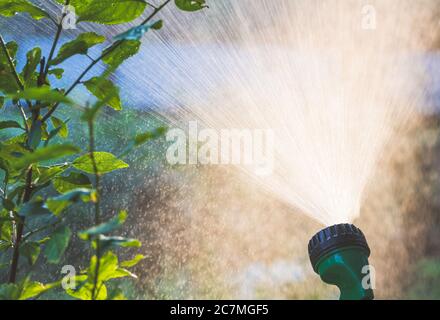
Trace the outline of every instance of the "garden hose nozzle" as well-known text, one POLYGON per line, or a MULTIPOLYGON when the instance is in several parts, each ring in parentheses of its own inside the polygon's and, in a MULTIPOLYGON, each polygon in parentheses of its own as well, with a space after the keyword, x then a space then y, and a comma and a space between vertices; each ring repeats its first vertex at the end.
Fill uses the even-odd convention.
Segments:
POLYGON ((309 256, 314 270, 321 278, 324 282, 338 287, 341 293, 340 300, 367 300, 374 299, 373 291, 370 287, 366 286, 363 280, 366 276, 364 267, 369 266, 368 258, 370 254, 370 250, 365 237, 361 230, 350 224, 340 224, 325 228, 317 233, 310 241, 308 246, 309 256))

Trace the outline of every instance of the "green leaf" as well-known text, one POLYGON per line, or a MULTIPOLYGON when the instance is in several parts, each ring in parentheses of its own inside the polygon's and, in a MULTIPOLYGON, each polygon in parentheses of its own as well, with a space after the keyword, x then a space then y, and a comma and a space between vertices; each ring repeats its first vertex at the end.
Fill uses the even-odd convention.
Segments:
POLYGON ((5 98, 6 97, 0 96, 0 109, 4 106, 5 98))
POLYGON ((50 237, 47 237, 43 238, 37 241, 35 241, 41 245, 45 244, 46 243, 50 240, 50 237))
POLYGON ((16 198, 18 199, 22 198, 23 192, 24 194, 25 186, 23 185, 18 185, 9 192, 9 198, 12 199, 16 198))
POLYGON ((26 242, 20 246, 20 253, 27 258, 29 265, 33 265, 36 261, 37 260, 41 250, 40 245, 38 242, 26 242))
MULTIPOLYGON (((118 258, 113 252, 109 251, 102 256, 100 260, 100 264, 98 280, 99 283, 102 283, 112 279, 127 277, 131 277, 136 278, 136 276, 129 271, 125 269, 119 267, 118 258)), ((88 270, 88 275, 89 279, 95 279, 95 272, 97 259, 96 256, 93 256, 88 270)))
POLYGON ((108 233, 122 226, 126 220, 127 216, 127 212, 125 211, 121 211, 118 215, 107 222, 91 228, 80 233, 80 237, 84 240, 89 240, 91 235, 92 236, 108 233))
MULTIPOLYGON (((8 52, 14 63, 15 66, 16 62, 15 60, 18 49, 18 45, 15 41, 11 41, 6 44, 6 47, 8 51, 8 52)), ((7 56, 5 54, 3 50, 0 50, 0 65, 3 64, 8 64, 7 56)))
POLYGON ((65 193, 78 188, 87 189, 91 189, 92 185, 89 178, 85 175, 81 173, 74 172, 70 172, 69 176, 64 176, 56 177, 53 181, 53 185, 56 190, 60 193, 65 193))
POLYGON ((13 229, 12 220, 9 216, 9 212, 7 210, 4 210, 0 211, 0 241, 2 241, 5 246, 7 243, 12 244, 12 233, 13 229))
MULTIPOLYGON (((118 266, 118 259, 116 255, 112 252, 108 250, 100 259, 100 265, 99 269, 98 282, 102 282, 108 280, 110 275, 117 270, 118 266)), ((90 265, 88 269, 88 275, 89 279, 94 279, 97 265, 97 257, 93 256, 91 260, 90 265)))
MULTIPOLYGON (((144 11, 147 5, 146 1, 142 0, 71 0, 69 4, 75 7, 75 13, 77 14, 78 18, 77 22, 86 21, 109 25, 118 24, 129 22, 139 17, 144 11)), ((62 2, 65 0, 58 0, 58 2, 62 2)))
POLYGON ((19 300, 26 300, 37 296, 50 289, 50 288, 45 287, 42 283, 38 282, 34 281, 36 282, 30 282, 24 289, 21 294, 19 298, 19 300))
POLYGON ((117 42, 110 47, 105 50, 103 54, 106 56, 102 59, 104 63, 108 65, 113 70, 119 67, 124 61, 138 53, 141 43, 140 41, 136 40, 128 40, 121 42, 117 42))
MULTIPOLYGON (((4 177, 3 181, 6 185, 9 181, 10 175, 10 167, 9 162, 5 159, 0 158, 0 170, 4 171, 4 177)), ((2 156, 2 154, 0 151, 0 156, 2 156)))
POLYGON ((64 69, 60 68, 53 68, 55 69, 50 69, 48 73, 48 74, 53 75, 58 79, 61 79, 64 73, 64 69))
MULTIPOLYGON (((0 92, 9 93, 14 92, 19 89, 19 87, 11 69, 11 67, 8 58, 4 52, 4 50, 0 50, 0 92)), ((16 65, 15 60, 16 55, 18 48, 18 46, 16 42, 11 41, 6 44, 7 52, 8 50, 9 55, 13 61, 14 66, 16 65)))
POLYGON ((50 238, 47 242, 45 246, 44 253, 49 263, 57 264, 60 260, 66 249, 69 243, 70 238, 72 234, 70 229, 66 226, 62 226, 53 232, 50 238))
POLYGON ((151 140, 157 139, 158 138, 162 136, 166 133, 167 128, 163 127, 159 127, 152 131, 147 132, 137 135, 134 140, 134 146, 139 146, 151 140))
POLYGON ((24 132, 23 134, 12 137, 4 141, 3 142, 4 145, 15 145, 19 144, 23 145, 25 144, 27 139, 27 136, 24 132))
POLYGON ((48 13, 26 0, 0 0, 0 15, 7 17, 15 16, 18 13, 25 12, 30 14, 32 18, 38 20, 49 17, 48 13))
POLYGON ((18 128, 23 129, 19 123, 18 122, 9 120, 10 121, 0 121, 0 130, 12 128, 18 128))
POLYGON ((6 168, 9 170, 13 168, 12 164, 16 163, 19 157, 21 157, 26 156, 29 152, 24 146, 21 142, 7 141, 6 141, 2 143, 0 141, 0 162, 2 166, 6 165, 6 168), (4 162, 7 161, 7 163, 4 162))
MULTIPOLYGON (((140 241, 136 239, 128 238, 117 236, 108 237, 103 235, 99 235, 100 248, 103 252, 114 247, 134 247, 138 248, 142 246, 140 241)), ((93 240, 92 245, 93 248, 96 249, 96 240, 93 240)))
POLYGON ((42 123, 40 120, 36 120, 31 123, 31 128, 29 134, 29 145, 32 149, 36 149, 39 145, 42 139, 43 131, 42 127, 42 123))
POLYGON ((46 202, 47 207, 53 214, 57 216, 64 210, 69 206, 74 203, 81 201, 86 202, 91 202, 89 201, 96 202, 96 191, 88 189, 74 189, 62 195, 55 197, 49 198, 46 202))
POLYGON ((47 182, 43 184, 38 184, 33 187, 32 189, 32 193, 33 195, 38 193, 40 191, 50 186, 50 182, 47 182))
POLYGON ((18 215, 24 217, 29 217, 38 216, 51 215, 52 213, 45 207, 44 202, 44 201, 40 199, 36 199, 36 200, 29 202, 25 203, 20 209, 18 215))
POLYGON ((59 128, 56 128, 50 131, 48 134, 44 144, 45 147, 49 145, 50 141, 56 136, 58 135, 58 134, 62 129, 62 127, 57 127, 59 128))
POLYGON ((114 279, 127 277, 131 277, 137 279, 137 276, 128 270, 123 268, 119 268, 110 275, 108 280, 114 279))
POLYGON ((65 122, 60 119, 56 117, 52 116, 51 119, 51 121, 54 127, 56 128, 60 128, 59 132, 58 130, 59 135, 63 138, 67 138, 69 133, 69 131, 66 122, 65 122))
MULTIPOLYGON (((86 283, 76 290, 67 289, 66 292, 68 294, 72 297, 82 300, 92 300, 92 293, 94 285, 93 282, 86 282, 86 283)), ((98 283, 98 292, 96 295, 96 300, 106 300, 107 298, 107 289, 105 285, 101 283, 98 283)))
POLYGON ((15 209, 15 205, 13 201, 7 198, 3 198, 2 201, 2 203, 3 207, 9 211, 14 211, 15 209))
POLYGON ((155 22, 151 25, 151 29, 155 30, 159 30, 163 28, 163 20, 159 20, 155 22))
POLYGON ((89 91, 99 99, 106 100, 106 104, 107 104, 112 108, 116 110, 122 110, 122 106, 121 101, 119 95, 119 89, 114 85, 112 81, 101 77, 95 77, 83 83, 89 91))
POLYGON ((19 300, 26 300, 37 296, 50 289, 48 288, 46 288, 42 283, 38 282, 35 281, 28 284, 25 289, 21 294, 19 300))
POLYGON ((45 161, 54 160, 60 158, 78 153, 80 151, 77 147, 67 144, 62 144, 60 145, 52 145, 45 147, 39 148, 32 153, 26 153, 23 157, 15 159, 17 160, 12 163, 12 167, 19 169, 27 167, 31 164, 45 161))
POLYGON ((178 8, 184 11, 188 11, 191 12, 200 10, 208 7, 205 0, 175 0, 175 3, 178 8))
MULTIPOLYGON (((49 135, 48 130, 48 126, 46 122, 43 122, 41 126, 42 134, 42 141, 47 141, 49 135)), ((48 144, 44 145, 47 146, 47 145, 48 144)))
MULTIPOLYGON (((11 249, 13 245, 12 241, 10 241, 0 240, 0 252, 3 252, 9 249, 10 247, 11 249)), ((1 301, 1 297, 0 299, 1 301)))
POLYGON ((27 278, 25 278, 25 279, 20 286, 21 288, 21 292, 19 298, 21 300, 25 300, 36 297, 47 291, 56 287, 60 285, 61 281, 58 281, 54 283, 46 284, 45 285, 39 282, 35 281, 31 281, 27 278))
POLYGON ((30 86, 34 85, 34 87, 37 83, 38 74, 35 73, 36 69, 40 62, 42 53, 41 52, 41 48, 37 47, 28 52, 27 55, 27 60, 26 64, 23 69, 22 74, 21 74, 23 78, 26 85, 26 86, 30 86))
POLYGON ((121 266, 127 268, 133 267, 134 266, 138 264, 138 263, 146 258, 144 255, 139 254, 137 255, 136 255, 134 259, 127 261, 121 262, 121 266))
POLYGON ((33 87, 34 88, 27 88, 22 91, 9 95, 8 98, 13 99, 18 99, 33 100, 45 102, 50 103, 62 103, 70 105, 74 105, 72 101, 62 93, 55 90, 51 90, 51 88, 47 86, 37 88, 33 87))
POLYGON ((136 147, 138 147, 149 141, 159 138, 165 134, 168 128, 164 127, 160 127, 150 131, 146 132, 138 135, 130 142, 119 157, 122 158, 126 156, 128 154, 136 147))
MULTIPOLYGON (((98 171, 99 174, 103 174, 111 172, 119 169, 128 168, 129 166, 128 164, 112 155, 111 153, 103 152, 94 152, 93 154, 95 159, 98 171)), ((75 168, 84 172, 88 173, 93 174, 94 172, 91 156, 89 153, 85 155, 80 157, 74 160, 72 164, 75 168)))
POLYGON ((94 103, 92 107, 89 107, 85 109, 81 117, 81 120, 89 122, 89 123, 94 121, 100 110, 105 106, 115 97, 117 92, 113 91, 115 92, 110 92, 106 94, 105 98, 103 100, 99 100, 94 103))
POLYGON ((60 174, 64 172, 69 166, 68 164, 60 164, 62 165, 58 165, 49 167, 45 167, 39 166, 37 171, 38 175, 33 177, 34 183, 44 184, 45 183, 57 178, 60 174))
POLYGON ((89 32, 81 34, 74 40, 64 44, 60 49, 57 57, 50 62, 51 65, 57 65, 61 63, 67 59, 73 56, 78 54, 82 55, 86 55, 90 48, 105 41, 105 37, 97 34, 93 32, 89 32))
POLYGON ((120 34, 114 37, 115 40, 140 40, 145 33, 149 30, 151 29, 155 30, 159 30, 163 27, 163 22, 164 21, 160 20, 152 24, 144 25, 137 26, 132 28, 127 31, 120 34))

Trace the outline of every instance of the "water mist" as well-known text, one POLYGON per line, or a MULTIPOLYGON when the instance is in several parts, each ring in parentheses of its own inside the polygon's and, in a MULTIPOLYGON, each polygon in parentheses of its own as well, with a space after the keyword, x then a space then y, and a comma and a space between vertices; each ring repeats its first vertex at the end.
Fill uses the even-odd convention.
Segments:
MULTIPOLYGON (((167 77, 173 83, 167 90, 170 96, 154 96, 163 103, 173 105, 177 110, 171 120, 178 124, 196 118, 208 127, 218 130, 225 128, 251 128, 272 129, 274 133, 275 166, 272 175, 261 177, 245 166, 239 167, 269 192, 329 227, 322 230, 310 241, 309 252, 313 267, 324 282, 337 285, 341 290, 341 299, 373 299, 373 290, 364 287, 362 269, 368 265, 370 250, 364 235, 356 226, 349 225, 360 213, 363 191, 395 128, 405 122, 423 97, 419 87, 418 67, 413 56, 420 44, 413 30, 418 30, 417 23, 430 3, 412 4, 395 1, 367 6, 361 1, 245 1, 236 2, 223 2, 214 4, 192 31, 198 30, 196 39, 182 39, 180 35, 185 33, 177 27, 169 33, 178 40, 170 45, 166 39, 170 55, 161 58, 160 65, 167 65, 177 62, 167 77), (178 50, 181 42, 189 43, 190 50, 178 50)), ((188 21, 183 21, 176 26, 188 26, 188 21)))
POLYGON ((157 36, 157 43, 147 50, 153 61, 144 62, 145 73, 141 81, 154 89, 149 93, 155 104, 169 106, 172 112, 159 111, 177 126, 186 126, 187 121, 198 120, 206 127, 219 131, 226 128, 247 129, 269 129, 274 131, 274 166, 272 174, 260 177, 248 166, 237 166, 247 173, 252 181, 285 202, 329 227, 317 233, 310 242, 309 252, 313 267, 325 282, 337 285, 341 290, 341 299, 372 299, 373 291, 362 287, 362 268, 367 266, 370 250, 364 235, 357 227, 350 225, 360 214, 363 192, 380 158, 386 156, 385 147, 390 140, 396 127, 403 125, 423 98, 423 92, 420 88, 419 63, 414 57, 423 44, 421 25, 434 2, 394 1, 373 1, 367 5, 362 1, 266 1, 216 1, 195 19, 175 15, 175 20, 165 33, 157 36), (157 79, 155 70, 160 70, 161 78, 157 79))
POLYGON ((209 9, 197 15, 197 19, 174 15, 175 21, 161 34, 155 35, 157 42, 145 50, 152 59, 144 62, 141 70, 145 70, 141 78, 135 75, 129 76, 151 88, 148 93, 157 105, 169 106, 169 110, 158 110, 177 126, 188 127, 188 121, 197 120, 206 127, 219 131, 226 128, 247 129, 270 129, 274 131, 274 170, 270 176, 257 176, 251 168, 239 166, 255 182, 284 201, 326 225, 351 222, 359 215, 363 191, 379 158, 386 155, 383 148, 392 136, 395 126, 404 123, 424 94, 418 90, 418 65, 412 55, 418 51, 419 39, 414 31, 430 6, 398 1, 374 4, 376 12, 376 23, 373 29, 363 28, 364 3, 359 1, 250 1, 216 1, 209 9), (160 70, 161 77, 157 78, 155 70, 160 70))

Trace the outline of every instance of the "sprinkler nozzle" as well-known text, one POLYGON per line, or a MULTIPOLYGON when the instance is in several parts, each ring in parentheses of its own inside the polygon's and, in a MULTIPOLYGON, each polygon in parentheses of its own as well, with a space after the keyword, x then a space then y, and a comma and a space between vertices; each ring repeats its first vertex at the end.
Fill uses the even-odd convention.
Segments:
POLYGON ((367 275, 364 273, 365 267, 369 265, 368 258, 370 254, 370 250, 365 237, 361 230, 353 225, 349 224, 340 224, 325 228, 312 237, 309 243, 308 248, 310 260, 314 270, 321 278, 324 282, 338 287, 341 293, 340 300, 369 300, 374 299, 373 290, 364 284, 363 280, 367 275))

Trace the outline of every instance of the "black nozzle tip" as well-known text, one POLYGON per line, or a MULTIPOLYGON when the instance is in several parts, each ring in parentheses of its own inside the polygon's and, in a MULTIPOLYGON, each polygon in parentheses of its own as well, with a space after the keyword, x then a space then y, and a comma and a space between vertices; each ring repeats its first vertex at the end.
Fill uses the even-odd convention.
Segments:
POLYGON ((366 251, 368 257, 370 254, 370 250, 363 232, 355 226, 351 224, 340 224, 328 227, 320 231, 315 235, 312 238, 309 242, 308 249, 310 259, 313 267, 316 271, 318 261, 323 257, 335 250, 342 249, 346 247, 358 247, 366 251))

